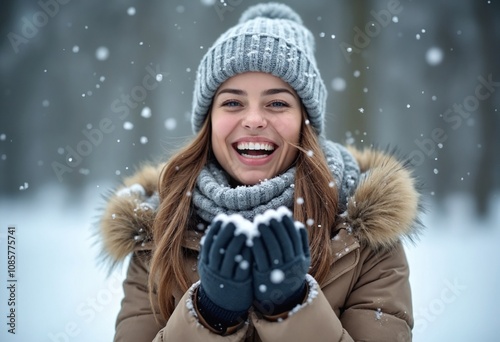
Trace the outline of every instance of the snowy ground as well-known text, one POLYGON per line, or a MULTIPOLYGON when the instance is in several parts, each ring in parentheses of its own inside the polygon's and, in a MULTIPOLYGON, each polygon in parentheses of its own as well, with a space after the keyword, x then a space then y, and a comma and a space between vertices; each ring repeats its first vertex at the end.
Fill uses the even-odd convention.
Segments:
MULTIPOLYGON (((68 193, 56 187, 48 187, 36 192, 29 188, 23 192, 24 199, 15 201, 0 197, 0 274, 1 284, 0 293, 1 341, 112 341, 114 322, 122 295, 121 284, 124 275, 121 269, 107 278, 105 270, 97 266, 97 248, 94 244, 92 224, 95 220, 96 209, 102 202, 100 195, 107 185, 89 187, 84 193, 68 193), (8 311, 5 278, 7 273, 6 240, 8 225, 16 225, 17 286, 16 291, 16 335, 7 333, 7 319, 8 311)), ((497 341, 500 334, 500 318, 498 314, 500 281, 499 267, 500 251, 500 199, 492 202, 492 214, 485 220, 474 219, 470 206, 471 198, 458 196, 451 199, 437 212, 431 212, 423 219, 429 228, 417 246, 408 246, 407 250, 412 272, 411 279, 413 289, 416 324, 414 331, 414 341, 497 341)))

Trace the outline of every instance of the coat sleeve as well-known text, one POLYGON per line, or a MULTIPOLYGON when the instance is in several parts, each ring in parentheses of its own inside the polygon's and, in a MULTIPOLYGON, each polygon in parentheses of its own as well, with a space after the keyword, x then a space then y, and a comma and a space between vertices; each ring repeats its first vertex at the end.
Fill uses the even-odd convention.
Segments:
MULTIPOLYGON (((252 314, 251 318, 260 336, 263 341, 274 341, 303 340, 346 342, 361 341, 396 342, 411 341, 411 328, 413 324, 410 289, 408 278, 408 266, 402 245, 398 245, 394 250, 380 254, 372 251, 364 250, 360 259, 361 264, 354 275, 354 286, 347 298, 345 305, 338 317, 324 293, 313 278, 309 276, 309 292, 307 301, 299 308, 291 312, 280 322, 271 322, 252 314)), ((335 291, 335 281, 331 285, 335 291)))
POLYGON ((245 340, 246 335, 248 328, 248 323, 246 323, 239 329, 230 335, 224 336, 214 333, 200 323, 198 316, 193 303, 193 293, 200 283, 196 282, 183 296, 166 325, 157 335, 153 342, 201 341, 208 342, 240 342, 245 340))
POLYGON ((158 321, 157 323, 150 303, 148 289, 148 269, 147 264, 150 259, 148 252, 134 252, 130 260, 126 277, 123 283, 124 295, 116 323, 115 342, 160 342, 181 341, 236 342, 245 340, 248 323, 231 335, 221 336, 212 332, 200 323, 192 304, 193 292, 200 282, 197 282, 182 296, 168 322, 164 321, 159 313, 159 308, 156 309, 158 321))
POLYGON ((409 268, 405 252, 400 242, 392 249, 385 252, 376 252, 367 248, 362 251, 361 259, 363 263, 359 269, 359 275, 355 275, 356 281, 346 301, 345 309, 341 316, 342 324, 355 340, 397 342, 413 340, 411 330, 414 324, 410 285, 409 280, 409 268))
POLYGON ((116 323, 116 329, 114 339, 115 342, 129 342, 152 341, 155 336, 163 325, 159 317, 159 323, 157 323, 150 304, 148 289, 148 271, 146 265, 146 260, 149 259, 146 252, 136 252, 132 254, 128 268, 126 277, 123 283, 124 297, 121 303, 121 308, 118 315, 116 323))
POLYGON ((304 303, 290 311, 288 314, 277 321, 271 321, 259 317, 254 311, 250 316, 252 321, 262 341, 299 341, 342 342, 353 341, 349 337, 345 338, 345 333, 340 321, 317 283, 312 276, 307 275, 308 287, 308 293, 307 298, 304 303))

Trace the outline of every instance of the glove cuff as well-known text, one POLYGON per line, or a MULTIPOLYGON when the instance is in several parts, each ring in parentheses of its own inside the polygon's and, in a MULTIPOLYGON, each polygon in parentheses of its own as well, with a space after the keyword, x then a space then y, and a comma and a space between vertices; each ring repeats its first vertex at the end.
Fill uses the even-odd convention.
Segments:
POLYGON ((274 303, 272 300, 256 301, 254 306, 257 311, 266 316, 274 316, 286 312, 291 311, 295 307, 300 304, 304 302, 307 290, 306 281, 304 281, 300 288, 290 296, 282 303, 274 303))
POLYGON ((248 316, 248 310, 236 311, 227 310, 214 303, 206 294, 201 284, 198 290, 196 299, 197 307, 204 320, 213 328, 217 331, 222 334, 226 332, 228 328, 238 325, 246 320, 248 316))

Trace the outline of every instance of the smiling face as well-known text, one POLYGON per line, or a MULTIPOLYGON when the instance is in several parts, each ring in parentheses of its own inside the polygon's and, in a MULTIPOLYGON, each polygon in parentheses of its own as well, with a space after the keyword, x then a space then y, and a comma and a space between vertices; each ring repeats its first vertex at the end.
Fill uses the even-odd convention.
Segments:
POLYGON ((231 77, 221 85, 214 96, 211 114, 212 130, 212 146, 216 159, 237 184, 254 185, 261 181, 275 177, 289 168, 294 161, 298 152, 296 148, 288 143, 298 145, 299 141, 302 117, 300 99, 292 88, 279 78, 269 74, 258 72, 248 72, 231 77))

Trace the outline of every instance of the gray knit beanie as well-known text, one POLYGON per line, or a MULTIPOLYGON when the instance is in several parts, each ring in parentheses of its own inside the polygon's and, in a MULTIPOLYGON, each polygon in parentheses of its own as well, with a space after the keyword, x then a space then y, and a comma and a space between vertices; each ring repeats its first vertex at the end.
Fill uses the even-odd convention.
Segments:
POLYGON ((232 76, 249 71, 257 71, 269 73, 278 77, 289 84, 296 91, 307 111, 310 123, 319 135, 323 131, 326 100, 327 93, 326 88, 317 68, 314 53, 314 39, 312 34, 302 23, 300 16, 287 5, 276 3, 268 3, 253 6, 247 9, 242 15, 237 25, 231 28, 219 37, 201 60, 196 77, 191 121, 193 132, 197 133, 201 128, 205 120, 214 95, 221 84, 232 76))

